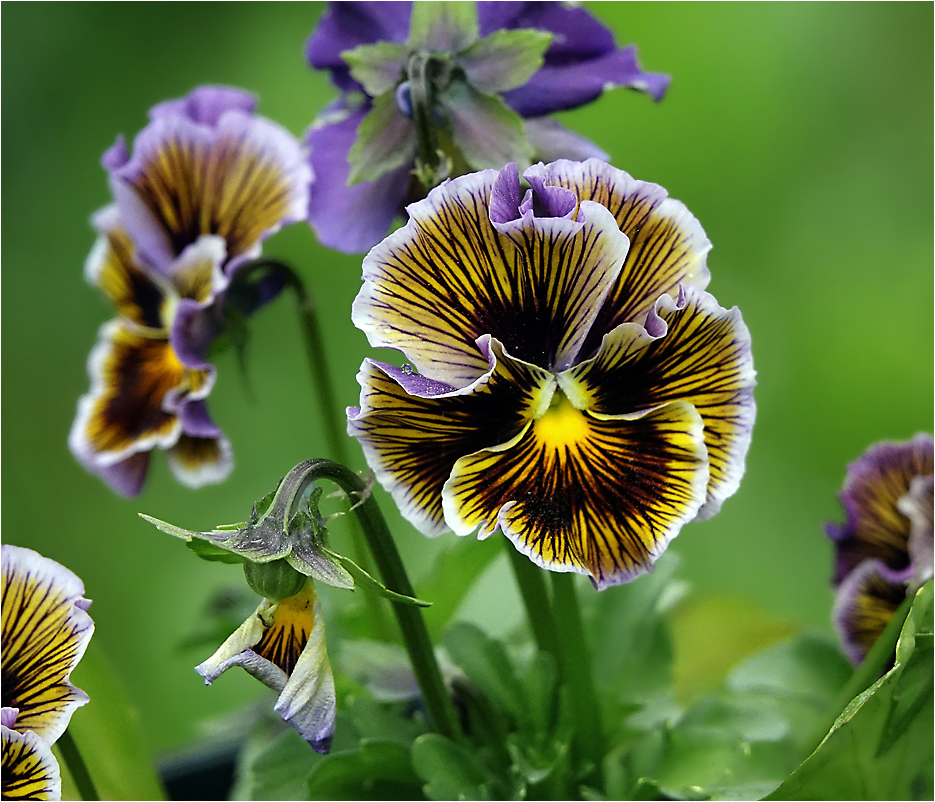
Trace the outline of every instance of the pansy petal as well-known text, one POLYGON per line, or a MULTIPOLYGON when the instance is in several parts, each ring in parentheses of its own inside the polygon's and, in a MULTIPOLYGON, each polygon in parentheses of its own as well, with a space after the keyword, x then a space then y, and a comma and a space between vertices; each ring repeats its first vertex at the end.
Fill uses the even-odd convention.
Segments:
POLYGON ((158 274, 143 267, 139 262, 134 244, 121 224, 116 206, 108 206, 94 216, 93 223, 100 235, 85 263, 85 276, 88 282, 100 288, 113 303, 121 317, 146 329, 163 330, 171 314, 170 303, 172 292, 171 286, 158 274))
POLYGON ((501 345, 485 343, 494 361, 488 372, 464 389, 458 390, 371 360, 364 361, 358 379, 362 388, 360 409, 349 410, 348 432, 359 440, 368 463, 380 483, 393 497, 403 516, 425 535, 435 536, 446 529, 441 497, 442 489, 457 459, 479 449, 495 446, 508 441, 523 428, 524 422, 548 405, 555 385, 549 373, 504 355, 501 345))
POLYGON ((930 435, 920 433, 907 442, 883 441, 872 446, 858 459, 849 465, 844 486, 839 496, 847 518, 843 525, 833 524, 826 525, 826 532, 838 545, 835 583, 839 583, 861 562, 868 559, 877 559, 892 570, 903 570, 909 563, 908 541, 913 523, 898 508, 899 500, 908 493, 914 477, 933 475, 933 442, 930 435))
POLYGON ((479 537, 485 537, 500 527, 518 549, 539 565, 559 573, 571 571, 590 575, 597 588, 625 582, 647 571, 682 525, 694 518, 704 499, 708 471, 700 417, 691 405, 677 401, 633 419, 599 420, 575 408, 557 393, 558 404, 505 445, 477 452, 458 460, 443 491, 446 521, 456 533, 466 535, 479 528, 479 537))
POLYGON ((174 477, 182 484, 193 489, 223 482, 230 474, 234 465, 232 450, 229 440, 225 436, 199 437, 182 433, 177 442, 167 452, 168 463, 174 477))
POLYGON ((594 158, 609 162, 609 155, 592 142, 579 134, 565 127, 550 117, 528 118, 525 123, 526 137, 533 149, 533 159, 547 163, 561 159, 576 161, 583 161, 594 158))
POLYGON ((132 454, 128 457, 118 462, 111 464, 102 465, 92 461, 85 461, 86 466, 100 477, 116 492, 126 497, 136 497, 142 489, 149 467, 151 454, 150 450, 132 454))
POLYGON ((284 225, 305 218, 310 169, 296 140, 283 127, 233 108, 223 113, 214 127, 200 124, 182 116, 163 115, 155 118, 136 138, 131 160, 111 174, 111 182, 124 224, 146 259, 165 271, 182 251, 204 234, 217 234, 226 240, 229 258, 255 255, 261 241, 284 225))
POLYGON ((583 201, 577 220, 535 217, 530 211, 521 219, 502 224, 490 221, 489 203, 498 174, 491 170, 457 178, 433 190, 426 200, 409 206, 410 222, 371 251, 363 263, 364 284, 352 307, 352 318, 373 346, 401 349, 424 376, 456 386, 466 386, 487 371, 487 361, 475 341, 486 333, 499 340, 513 357, 549 369, 561 369, 573 361, 623 261, 628 246, 611 215, 601 206, 583 201))
POLYGON ((61 780, 59 766, 50 748, 32 731, 18 732, 0 725, 0 738, 2 742, 2 780, 0 784, 0 791, 4 800, 61 800, 61 780))
POLYGON ((225 241, 222 237, 215 235, 202 235, 193 243, 185 248, 173 264, 169 277, 178 296, 183 299, 190 299, 201 305, 207 305, 228 286, 229 280, 222 269, 227 255, 225 241))
POLYGON ((863 562, 852 571, 839 586, 836 600, 832 615, 832 620, 840 637, 844 651, 856 666, 862 661, 900 605, 906 599, 907 583, 912 577, 912 568, 901 571, 894 571, 878 560, 871 559, 863 562))
POLYGON ((579 199, 596 201, 611 211, 622 231, 629 237, 631 243, 625 264, 594 326, 582 353, 591 355, 599 348, 601 337, 621 323, 633 321, 641 323, 659 296, 666 293, 676 297, 679 283, 704 289, 711 278, 705 261, 711 245, 699 223, 682 203, 667 196, 665 189, 658 185, 633 179, 626 173, 602 161, 592 159, 582 163, 562 160, 549 165, 538 165, 527 170, 527 176, 537 178, 548 184, 565 187, 576 193, 579 199))
POLYGON ((234 87, 205 85, 198 87, 182 98, 168 101, 158 104, 149 111, 151 120, 163 116, 183 116, 195 122, 215 127, 224 113, 233 109, 248 114, 255 112, 257 104, 257 96, 234 87))
POLYGON ((410 182, 409 175, 412 165, 407 164, 384 175, 376 181, 348 185, 349 166, 348 153, 356 139, 357 131, 366 109, 354 110, 339 101, 319 117, 308 132, 306 141, 311 151, 310 159, 315 175, 309 199, 309 222, 318 240, 327 247, 346 253, 364 253, 382 240, 394 219, 402 214, 410 182))
POLYGON ((89 696, 69 682, 71 672, 83 655, 94 629, 94 624, 86 610, 90 603, 84 596, 84 585, 77 576, 59 564, 29 549, 3 544, 2 549, 2 686, 3 708, 17 708, 16 727, 19 732, 30 730, 50 746, 65 730, 75 709, 87 703, 89 696))
POLYGON ((89 357, 88 370, 91 380, 91 391, 79 400, 78 412, 69 437, 71 450, 80 461, 91 464, 114 464, 132 453, 157 447, 166 448, 174 444, 180 432, 179 421, 175 414, 167 410, 168 397, 187 390, 189 373, 166 340, 145 337, 131 331, 116 320, 104 324, 99 333, 99 342, 89 357))
POLYGON ((908 550, 914 569, 914 583, 921 584, 932 578, 935 559, 933 555, 933 490, 935 490, 935 475, 916 477, 912 479, 908 493, 897 501, 897 509, 910 520, 910 532, 907 544, 908 550))
POLYGON ((716 514, 722 501, 737 491, 742 476, 755 416, 753 392, 755 380, 749 334, 738 309, 724 310, 709 293, 688 287, 675 302, 667 295, 660 298, 645 327, 632 323, 622 325, 605 337, 598 355, 561 375, 558 381, 575 405, 601 417, 626 414, 680 400, 689 402, 698 411, 704 424, 704 439, 710 465, 710 481, 701 518, 716 514))

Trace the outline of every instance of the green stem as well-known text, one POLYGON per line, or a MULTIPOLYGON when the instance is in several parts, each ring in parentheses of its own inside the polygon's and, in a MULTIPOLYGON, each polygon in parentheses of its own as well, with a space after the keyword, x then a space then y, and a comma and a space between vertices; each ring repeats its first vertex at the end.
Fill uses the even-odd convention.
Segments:
POLYGON ((100 796, 77 746, 69 729, 66 729, 56 744, 80 795, 83 800, 100 800, 100 796))
POLYGON ((539 651, 551 654, 561 666, 556 627, 552 612, 552 606, 542 570, 514 548, 504 537, 505 546, 531 629, 539 651))
POLYGON ((585 640, 583 626, 574 582, 575 573, 552 573, 552 602, 563 675, 569 689, 575 722, 575 743, 580 763, 590 764, 582 780, 599 788, 603 787, 602 770, 604 751, 600 709, 594 685, 589 651, 585 640))
MULTIPOLYGON (((308 460, 293 469, 290 475, 304 473, 304 486, 323 478, 330 479, 346 492, 360 499, 353 507, 385 585, 394 592, 411 597, 415 594, 391 535, 369 485, 347 467, 329 460, 308 460)), ((428 715, 430 724, 434 730, 454 740, 462 740, 463 736, 454 706, 445 686, 420 609, 412 605, 392 603, 428 715)))

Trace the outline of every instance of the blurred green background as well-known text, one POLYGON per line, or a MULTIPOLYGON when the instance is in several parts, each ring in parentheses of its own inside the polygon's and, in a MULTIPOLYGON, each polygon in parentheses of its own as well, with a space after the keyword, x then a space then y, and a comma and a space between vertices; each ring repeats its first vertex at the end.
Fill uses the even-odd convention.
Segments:
MULTIPOLYGON (((724 306, 739 305, 752 332, 758 382, 758 418, 744 484, 713 521, 687 525, 671 549, 682 557, 678 575, 719 610, 724 631, 692 630, 692 616, 683 617, 682 642, 696 645, 680 658, 685 675, 700 671, 723 640, 744 637, 743 616, 762 615, 795 627, 829 628, 831 553, 821 523, 841 516, 835 497, 848 463, 873 441, 931 429, 933 404, 933 56, 931 4, 740 4, 594 3, 587 7, 613 28, 621 44, 637 43, 644 67, 674 76, 668 97, 658 105, 636 93, 617 91, 562 120, 611 152, 615 164, 639 178, 661 183, 695 213, 712 241, 710 289, 724 306)), ((232 353, 221 354, 210 408, 234 444, 237 467, 225 485, 192 492, 174 483, 158 454, 144 494, 135 501, 119 499, 72 460, 65 443, 77 399, 87 388, 85 361, 99 325, 112 314, 107 302, 82 279, 82 264, 94 240, 87 218, 110 198, 99 157, 120 131, 131 137, 145 124, 148 107, 206 82, 238 85, 260 94, 261 112, 300 134, 334 93, 325 76, 308 70, 301 51, 321 3, 6 4, 2 16, 3 255, 2 341, 4 542, 28 546, 68 566, 84 579, 97 627, 96 642, 118 673, 138 713, 148 746, 157 756, 198 739, 203 723, 263 694, 262 688, 242 673, 226 676, 208 691, 191 668, 214 648, 182 648, 211 593, 237 580, 237 568, 204 562, 136 517, 139 510, 193 529, 241 519, 295 462, 325 453, 292 301, 286 297, 254 319, 250 372, 256 398, 246 396, 232 353)), ((360 258, 332 253, 316 243, 308 227, 296 226, 268 241, 265 252, 292 262, 317 294, 341 405, 357 403, 355 373, 369 347, 349 321, 350 304, 360 285, 360 258)), ((521 621, 511 577, 502 557, 470 596, 460 614, 499 636, 521 621)), ((428 542, 392 514, 390 519, 418 587, 434 555, 451 544, 453 535, 428 542)))

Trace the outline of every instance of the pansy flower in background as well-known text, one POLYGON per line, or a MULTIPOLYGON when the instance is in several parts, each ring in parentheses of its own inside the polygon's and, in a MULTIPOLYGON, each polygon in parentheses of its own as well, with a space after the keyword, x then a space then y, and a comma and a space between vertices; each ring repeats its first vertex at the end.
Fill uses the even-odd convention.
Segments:
POLYGON ((61 795, 60 771, 50 748, 63 734, 75 709, 87 703, 88 696, 69 682, 70 674, 83 655, 94 629, 93 622, 86 611, 91 602, 84 598, 84 585, 77 576, 59 564, 28 549, 5 544, 0 549, 2 557, 2 691, 2 798, 7 799, 58 799, 61 795))
POLYGON ((834 580, 837 595, 833 618, 845 651, 855 665, 860 663, 906 597, 933 576, 933 442, 929 434, 918 434, 908 442, 882 441, 872 446, 849 466, 840 498, 845 514, 845 523, 829 523, 825 530, 836 546, 836 566, 834 580))
POLYGON ((451 180, 408 208, 410 222, 371 251, 363 265, 364 283, 351 315, 373 346, 399 349, 412 364, 400 368, 367 359, 362 366, 360 407, 349 410, 349 432, 359 439, 370 467, 408 520, 428 536, 446 530, 485 537, 500 529, 523 554, 547 569, 588 574, 599 589, 645 573, 685 522, 714 514, 739 485, 754 419, 754 373, 748 332, 737 309, 725 310, 706 292, 708 239, 692 214, 657 185, 639 181, 600 160, 532 166, 524 175, 531 187, 523 194, 516 164, 451 180))
MULTIPOLYGON (((99 238, 86 263, 86 280, 99 287, 115 306, 118 317, 103 325, 87 365, 92 389, 80 399, 68 443, 77 459, 124 495, 136 495, 143 485, 153 447, 168 450, 170 469, 179 481, 191 487, 222 481, 233 467, 230 444, 208 414, 205 400, 214 384, 215 368, 206 361, 208 348, 223 326, 220 304, 233 274, 248 260, 259 256, 263 240, 283 226, 305 218, 311 173, 303 147, 288 131, 254 113, 256 98, 238 89, 202 86, 183 98, 153 107, 149 123, 136 137, 131 155, 121 137, 103 157, 115 201, 92 219, 99 238)), ((259 290, 260 302, 268 300, 276 288, 269 284, 259 290)))
POLYGON ((344 252, 365 252, 383 237, 408 200, 416 200, 447 177, 513 162, 526 166, 537 160, 608 158, 594 144, 560 125, 547 115, 587 104, 611 87, 630 87, 661 100, 670 80, 666 75, 644 72, 637 61, 635 47, 617 48, 612 33, 581 8, 558 2, 332 2, 307 44, 307 58, 313 67, 327 70, 342 94, 315 122, 307 135, 316 179, 311 195, 308 218, 321 243, 344 252))

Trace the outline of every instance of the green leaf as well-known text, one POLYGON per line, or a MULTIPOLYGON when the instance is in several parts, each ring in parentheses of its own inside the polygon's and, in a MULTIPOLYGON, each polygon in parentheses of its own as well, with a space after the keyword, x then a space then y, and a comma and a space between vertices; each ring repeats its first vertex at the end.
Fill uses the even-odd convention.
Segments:
POLYGON ((424 781, 424 792, 430 800, 483 800, 492 798, 490 791, 490 779, 483 767, 472 753, 445 737, 434 733, 428 733, 417 738, 412 747, 412 761, 416 774, 424 781))
POLYGON ((392 741, 382 740, 362 740, 358 752, 331 755, 328 759, 317 764, 310 776, 307 785, 308 798, 317 799, 415 799, 420 792, 420 782, 413 769, 409 751, 406 747, 392 741))
POLYGON ((500 93, 523 86, 544 63, 544 55, 552 41, 552 33, 533 29, 498 30, 479 40, 458 55, 458 61, 465 71, 470 84, 483 93, 500 93))
POLYGON ((243 556, 230 552, 215 544, 195 537, 186 542, 186 546, 198 556, 207 561, 215 561, 230 564, 238 564, 243 563, 245 559, 243 556))
POLYGON ((425 733, 427 724, 424 717, 403 714, 410 707, 404 704, 382 702, 363 695, 355 695, 348 698, 345 706, 349 717, 362 739, 368 738, 394 742, 403 746, 409 748, 417 737, 425 733))
POLYGON ((349 67, 352 77, 361 84, 371 97, 376 97, 395 87, 402 80, 409 49, 403 45, 386 42, 379 42, 375 44, 363 45, 342 52, 341 57, 349 67))
MULTIPOLYGON (((315 767, 325 760, 325 756, 315 753, 295 731, 291 730, 279 732, 274 736, 267 732, 253 734, 240 754, 237 770, 237 781, 231 795, 231 799, 272 800, 307 800, 307 781, 315 767)), ((341 733, 340 721, 336 733, 341 733)))
POLYGON ((361 587, 374 592, 392 602, 421 607, 430 607, 433 603, 398 593, 390 590, 351 560, 326 548, 320 547, 327 556, 340 563, 361 587))
POLYGON ((374 99, 372 107, 359 125, 356 139, 347 157, 351 168, 348 180, 348 185, 376 180, 390 171, 410 163, 414 159, 417 145, 416 135, 410 120, 402 115, 396 107, 395 90, 389 89, 374 99))
POLYGON ((930 799, 933 789, 932 755, 935 748, 931 669, 924 670, 932 661, 933 594, 931 581, 918 591, 899 638, 894 665, 884 676, 850 702, 816 750, 768 799, 782 800, 799 799, 930 799), (916 668, 907 670, 915 662, 916 668))
POLYGON ((438 2, 434 0, 423 0, 413 5, 407 42, 410 48, 446 52, 456 52, 470 46, 479 37, 479 28, 476 4, 472 2, 438 2))

